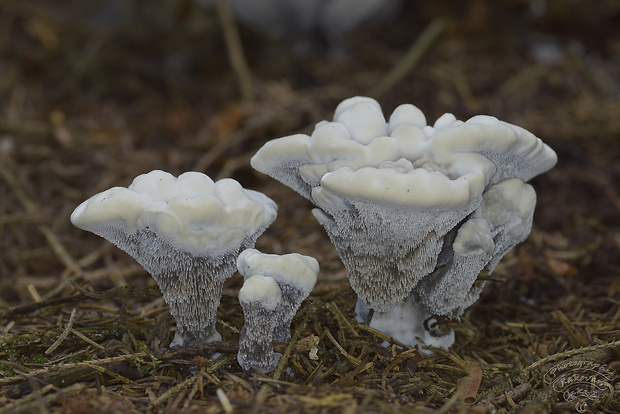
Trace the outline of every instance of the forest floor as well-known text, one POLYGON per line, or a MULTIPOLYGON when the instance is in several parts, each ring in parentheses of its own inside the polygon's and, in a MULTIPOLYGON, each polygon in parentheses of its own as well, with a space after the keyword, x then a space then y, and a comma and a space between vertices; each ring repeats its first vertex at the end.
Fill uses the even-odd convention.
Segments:
POLYGON ((0 412, 7 413, 263 413, 527 413, 620 412, 620 141, 620 4, 616 1, 437 1, 415 6, 409 2, 395 18, 365 26, 334 43, 314 34, 275 40, 243 25, 239 31, 249 71, 238 77, 229 62, 229 51, 240 52, 226 41, 217 14, 186 0, 33 1, 23 2, 0 1, 0 412), (506 281, 488 282, 480 300, 452 325, 457 337, 453 348, 427 355, 392 341, 383 348, 384 336, 354 320, 355 297, 335 248, 310 212, 311 204, 288 188, 250 168, 249 158, 269 139, 312 130, 314 123, 331 117, 339 101, 358 94, 376 97, 388 115, 400 103, 413 103, 423 110, 430 123, 446 111, 462 119, 485 113, 530 130, 556 151, 560 160, 555 168, 531 181, 539 198, 530 237, 506 256, 493 274, 506 281), (236 362, 236 348, 243 316, 236 296, 243 280, 238 274, 226 283, 217 321, 223 342, 168 350, 175 325, 154 281, 133 259, 103 239, 73 227, 68 216, 85 199, 112 186, 127 186, 135 176, 156 169, 172 172, 201 171, 215 179, 230 177, 271 197, 279 206, 278 218, 257 242, 258 250, 279 254, 297 252, 315 257, 322 264, 318 284, 293 321, 293 341, 277 346, 284 356, 271 374, 245 373, 236 362), (393 83, 387 75, 401 64, 405 71, 393 83), (409 51, 420 59, 403 63, 409 51), (214 350, 222 354, 216 361, 208 358, 214 350), (426 32, 429 48, 419 43, 426 32))

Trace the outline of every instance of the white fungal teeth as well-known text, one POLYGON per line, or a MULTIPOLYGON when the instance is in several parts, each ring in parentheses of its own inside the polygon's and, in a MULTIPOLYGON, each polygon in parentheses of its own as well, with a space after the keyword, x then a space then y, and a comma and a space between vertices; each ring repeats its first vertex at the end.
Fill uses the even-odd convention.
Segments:
POLYGON ((267 142, 252 159, 252 166, 291 187, 319 207, 312 212, 326 230, 346 267, 352 287, 366 306, 380 312, 390 312, 395 307, 401 307, 414 292, 421 298, 414 306, 435 314, 456 317, 477 300, 483 284, 474 284, 478 274, 485 268, 491 271, 510 248, 525 239, 530 230, 535 194, 524 182, 552 168, 558 160, 556 154, 538 138, 524 129, 489 116, 476 116, 462 123, 453 114, 443 114, 431 127, 418 107, 408 104, 399 106, 386 122, 378 103, 371 98, 355 97, 343 101, 336 109, 333 122, 319 122, 312 136, 296 135, 267 142))
POLYGON ((257 192, 243 189, 235 180, 226 179, 215 182, 202 173, 189 172, 176 177, 162 171, 156 170, 136 178, 128 188, 116 187, 95 195, 78 206, 71 216, 72 224, 105 238, 136 259, 156 280, 177 324, 177 335, 172 345, 217 341, 221 339, 215 328, 215 319, 223 284, 235 271, 235 262, 240 250, 253 246, 256 240, 276 217, 277 207, 271 199, 257 192))

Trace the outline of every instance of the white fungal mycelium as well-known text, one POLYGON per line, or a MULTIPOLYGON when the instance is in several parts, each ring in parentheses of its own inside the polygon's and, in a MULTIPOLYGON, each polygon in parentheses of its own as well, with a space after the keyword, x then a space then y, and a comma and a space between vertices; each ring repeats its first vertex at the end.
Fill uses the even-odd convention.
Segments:
POLYGON ((319 264, 314 258, 296 253, 281 255, 262 253, 255 249, 249 249, 242 252, 237 259, 237 268, 246 280, 254 275, 264 275, 273 278, 277 283, 282 293, 282 297, 276 313, 277 322, 274 329, 274 340, 281 342, 286 342, 291 338, 290 325, 303 300, 307 298, 316 284, 319 271, 319 264))
POLYGON ((490 271, 510 248, 525 239, 530 229, 535 196, 531 187, 523 182, 552 168, 558 160, 556 154, 538 138, 524 129, 489 116, 476 116, 464 122, 458 120, 451 114, 445 114, 428 126, 424 114, 412 104, 399 105, 386 122, 378 102, 370 98, 354 97, 339 103, 332 122, 320 121, 311 136, 300 134, 273 140, 265 144, 252 159, 252 166, 292 188, 318 206, 312 212, 326 230, 345 265, 352 286, 363 305, 357 308, 368 308, 385 315, 397 307, 411 307, 404 302, 412 301, 430 315, 458 316, 478 298, 481 288, 475 279, 484 268, 490 271))
POLYGON ((237 359, 241 367, 245 370, 253 368, 263 373, 267 373, 275 369, 282 354, 274 352, 273 345, 273 333, 278 321, 278 311, 282 298, 282 293, 276 281, 271 277, 260 275, 255 275, 246 279, 243 286, 239 292, 239 299, 244 315, 244 324, 240 332, 239 347, 237 359))
POLYGON ((129 187, 115 187, 98 194, 80 204, 71 215, 71 221, 75 226, 94 233, 108 240, 130 255, 148 271, 157 282, 177 324, 177 333, 172 345, 187 345, 192 343, 216 341, 222 339, 215 328, 215 319, 224 281, 235 273, 235 261, 240 251, 254 246, 255 241, 276 217, 278 208, 273 201, 259 192, 243 189, 236 180, 224 179, 214 182, 203 173, 188 172, 176 177, 164 171, 156 170, 136 177, 129 187))

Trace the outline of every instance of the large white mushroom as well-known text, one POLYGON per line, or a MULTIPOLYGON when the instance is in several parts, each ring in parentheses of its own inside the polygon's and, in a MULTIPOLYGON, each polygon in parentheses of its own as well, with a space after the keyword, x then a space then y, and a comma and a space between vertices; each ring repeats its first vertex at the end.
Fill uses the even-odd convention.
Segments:
POLYGON ((157 282, 177 324, 177 333, 171 345, 187 345, 192 343, 217 341, 221 338, 215 327, 216 312, 221 298, 222 285, 236 270, 235 262, 240 251, 254 246, 256 240, 276 217, 278 208, 273 201, 259 192, 243 189, 237 181, 227 178, 214 183, 205 173, 188 172, 176 177, 164 171, 156 170, 136 177, 128 188, 115 187, 95 195, 78 206, 71 216, 72 223, 79 228, 92 232, 108 240, 130 255, 148 271, 157 282))
MULTIPOLYGON (((362 320, 366 310, 372 309, 379 320, 402 314, 398 307, 421 309, 416 314, 457 316, 477 299, 480 289, 474 282, 480 271, 486 268, 491 271, 507 250, 524 239, 529 232, 535 199, 525 181, 552 168, 557 161, 556 154, 538 138, 524 129, 489 116, 477 116, 463 122, 448 114, 443 115, 431 126, 418 108, 409 104, 398 106, 387 123, 378 103, 371 98, 355 97, 339 103, 332 122, 321 121, 310 136, 300 134, 274 140, 265 144, 252 159, 252 166, 291 187, 316 205, 313 214, 326 230, 345 265, 352 286, 362 303, 357 306, 362 320)), ((447 335, 439 344, 448 347, 450 341, 447 335)), ((411 322, 398 322, 404 319, 396 316, 394 324, 411 322)), ((416 342, 404 338, 412 346, 416 342)))
POLYGON ((242 252, 237 259, 237 268, 246 281, 256 274, 273 278, 277 283, 280 289, 282 298, 276 309, 276 322, 273 335, 274 340, 281 342, 286 342, 291 338, 290 326, 293 318, 297 312, 303 300, 307 298, 316 284, 319 271, 319 264, 315 258, 295 253, 280 255, 262 253, 255 249, 249 249, 242 252))

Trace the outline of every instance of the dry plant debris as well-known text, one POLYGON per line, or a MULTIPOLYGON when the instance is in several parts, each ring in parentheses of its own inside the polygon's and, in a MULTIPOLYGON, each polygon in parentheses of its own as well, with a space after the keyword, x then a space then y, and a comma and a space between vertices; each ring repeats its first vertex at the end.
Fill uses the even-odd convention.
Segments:
POLYGON ((249 71, 238 78, 229 66, 227 43, 217 15, 188 0, 60 2, 37 0, 26 2, 0 2, 0 389, 0 413, 162 412, 249 413, 469 413, 620 412, 620 83, 620 39, 614 22, 620 15, 617 1, 577 2, 566 0, 547 2, 501 0, 494 3, 441 0, 424 5, 408 1, 397 18, 355 31, 337 50, 321 49, 320 39, 312 39, 313 54, 298 54, 303 39, 273 40, 241 26, 239 33, 249 71), (449 351, 438 350, 428 357, 395 342, 352 318, 355 298, 335 251, 302 198, 249 168, 249 159, 266 140, 311 128, 343 99, 383 85, 380 100, 386 108, 413 101, 431 115, 451 111, 461 119, 484 112, 534 131, 559 153, 559 166, 533 181, 539 197, 532 236, 501 262, 481 298, 454 326, 457 340, 449 351), (293 321, 291 342, 275 346, 283 356, 272 374, 244 373, 235 361, 242 312, 236 297, 242 277, 233 277, 226 285, 217 320, 223 342, 168 350, 174 324, 153 281, 135 262, 106 242, 70 226, 69 213, 86 197, 114 185, 128 185, 134 176, 157 168, 176 174, 196 169, 214 178, 230 177, 273 198, 280 207, 280 216, 256 244, 259 250, 281 254, 295 252, 315 256, 322 265, 318 284, 293 321), (408 52, 433 20, 444 24, 405 72, 402 67, 408 52), (589 372, 597 398, 570 400, 570 390, 583 390, 571 374, 589 372), (400 78, 383 82, 396 67, 400 78))

